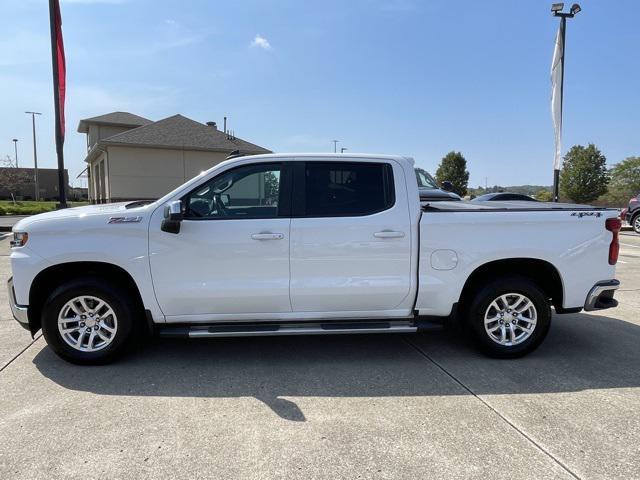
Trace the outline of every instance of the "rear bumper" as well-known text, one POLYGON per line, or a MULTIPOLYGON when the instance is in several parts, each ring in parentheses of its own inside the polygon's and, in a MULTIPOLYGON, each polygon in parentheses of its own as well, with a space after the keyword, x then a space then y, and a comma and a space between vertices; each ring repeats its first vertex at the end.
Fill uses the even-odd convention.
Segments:
POLYGON ((16 300, 15 291, 13 285, 13 279, 14 278, 10 277, 7 283, 9 302, 13 317, 23 328, 29 330, 28 311, 28 307, 26 306, 18 305, 16 300))
POLYGON ((584 311, 590 311, 599 310, 616 307, 619 303, 613 298, 615 291, 620 287, 620 281, 613 279, 609 280, 601 281, 595 284, 587 296, 584 306, 584 311))

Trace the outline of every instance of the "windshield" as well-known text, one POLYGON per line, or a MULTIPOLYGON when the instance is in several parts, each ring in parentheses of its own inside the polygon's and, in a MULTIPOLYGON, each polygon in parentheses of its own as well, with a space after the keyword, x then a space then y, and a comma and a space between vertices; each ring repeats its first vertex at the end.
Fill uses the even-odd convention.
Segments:
POLYGON ((420 168, 415 168, 415 171, 418 187, 422 188, 437 189, 439 188, 435 180, 429 173, 424 170, 420 168))

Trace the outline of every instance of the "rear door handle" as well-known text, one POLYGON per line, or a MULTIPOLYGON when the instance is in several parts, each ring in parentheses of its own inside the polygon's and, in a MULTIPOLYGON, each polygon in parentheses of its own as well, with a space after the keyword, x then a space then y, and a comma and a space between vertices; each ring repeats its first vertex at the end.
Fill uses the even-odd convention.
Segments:
POLYGON ((255 240, 280 240, 284 238, 284 234, 280 233, 257 233, 251 235, 251 238, 255 240))
POLYGON ((374 237, 379 238, 401 238, 405 236, 405 233, 400 231, 394 231, 387 230, 383 231, 377 232, 374 233, 374 237))

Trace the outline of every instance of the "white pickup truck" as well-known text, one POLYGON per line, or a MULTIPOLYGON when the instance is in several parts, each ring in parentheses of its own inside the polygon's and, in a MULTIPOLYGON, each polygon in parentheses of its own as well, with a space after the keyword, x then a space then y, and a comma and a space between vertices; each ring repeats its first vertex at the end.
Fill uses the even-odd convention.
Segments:
POLYGON ((620 284, 615 278, 620 222, 615 211, 589 206, 519 202, 475 204, 458 201, 420 204, 413 159, 396 156, 340 154, 279 154, 233 158, 213 167, 153 203, 138 202, 81 207, 42 214, 21 220, 14 228, 11 257, 13 275, 8 284, 13 316, 34 335, 40 328, 50 347, 62 358, 80 364, 106 363, 121 354, 137 331, 193 337, 394 332, 416 332, 438 320, 457 320, 485 352, 496 357, 517 357, 535 349, 549 332, 552 306, 557 314, 617 306, 613 294, 620 284))

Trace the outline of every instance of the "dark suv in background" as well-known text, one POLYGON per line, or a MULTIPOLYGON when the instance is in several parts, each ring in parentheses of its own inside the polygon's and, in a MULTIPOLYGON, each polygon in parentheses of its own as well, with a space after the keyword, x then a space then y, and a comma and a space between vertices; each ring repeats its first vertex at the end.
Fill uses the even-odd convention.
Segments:
POLYGON ((462 198, 451 190, 452 188, 451 182, 446 181, 442 183, 444 188, 440 188, 437 184, 436 180, 427 172, 420 168, 415 168, 416 178, 418 184, 420 200, 422 202, 447 201, 458 201, 462 198))
POLYGON ((624 218, 632 227, 635 232, 640 234, 640 195, 638 195, 630 199, 624 218))

